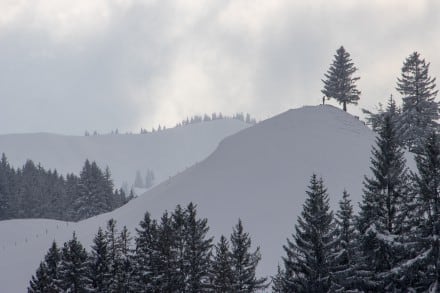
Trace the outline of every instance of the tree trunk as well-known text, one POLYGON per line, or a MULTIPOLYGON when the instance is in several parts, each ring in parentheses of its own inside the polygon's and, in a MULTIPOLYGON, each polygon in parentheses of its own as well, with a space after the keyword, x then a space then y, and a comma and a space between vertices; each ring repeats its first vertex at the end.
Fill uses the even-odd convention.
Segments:
POLYGON ((346 103, 344 100, 343 105, 343 109, 346 113, 347 111, 346 103))

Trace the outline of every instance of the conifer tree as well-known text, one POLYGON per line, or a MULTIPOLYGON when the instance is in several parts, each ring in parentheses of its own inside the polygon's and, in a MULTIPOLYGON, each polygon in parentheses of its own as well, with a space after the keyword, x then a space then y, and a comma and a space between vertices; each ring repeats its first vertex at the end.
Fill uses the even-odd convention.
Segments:
POLYGON ((401 94, 403 103, 402 109, 401 130, 401 134, 407 146, 413 151, 428 134, 439 127, 436 121, 440 118, 439 103, 435 101, 438 90, 436 90, 435 78, 429 77, 429 65, 431 65, 421 58, 419 52, 415 52, 405 59, 401 72, 401 76, 398 80, 396 89, 401 94))
POLYGON ((50 279, 48 275, 47 268, 47 267, 44 262, 40 262, 39 268, 37 269, 36 274, 35 276, 32 276, 28 289, 28 293, 54 293, 59 292, 50 287, 50 279))
POLYGON ((107 223, 105 234, 105 238, 106 246, 108 257, 108 269, 106 279, 108 282, 108 287, 111 291, 116 285, 117 279, 116 277, 120 269, 120 262, 119 260, 121 256, 121 248, 118 241, 118 233, 116 225, 116 220, 110 219, 107 223))
POLYGON ((343 110, 347 112, 347 104, 357 104, 361 93, 356 86, 355 82, 361 78, 357 77, 353 77, 353 75, 357 70, 350 58, 350 55, 342 45, 336 52, 333 62, 325 75, 325 80, 323 80, 324 86, 322 93, 328 98, 333 98, 337 100, 339 104, 343 104, 343 110))
MULTIPOLYGON (((117 190, 118 189, 115 190, 113 181, 111 177, 111 172, 108 166, 107 166, 103 172, 98 168, 101 174, 100 182, 100 186, 102 191, 103 197, 103 199, 105 203, 105 207, 106 211, 111 211, 115 208, 122 206, 125 202, 120 200, 119 196, 121 196, 119 194, 115 194, 117 190)), ((96 167, 98 167, 97 164, 96 167)))
POLYGON ((119 251, 116 260, 117 264, 115 267, 117 268, 115 278, 115 280, 110 287, 110 291, 113 292, 125 293, 130 292, 133 286, 132 279, 133 268, 132 257, 130 246, 131 237, 126 226, 124 226, 122 230, 118 236, 117 240, 119 251))
POLYGON ((162 292, 175 292, 181 289, 179 281, 179 277, 181 276, 178 271, 178 260, 176 246, 176 234, 174 233, 172 216, 167 212, 165 212, 162 217, 158 227, 157 248, 157 259, 155 263, 158 273, 155 280, 157 289, 162 292))
POLYGON ((56 281, 59 277, 60 264, 61 258, 61 253, 55 241, 53 241, 51 246, 49 250, 46 255, 44 260, 47 267, 47 271, 48 275, 51 280, 51 286, 56 289, 56 281))
POLYGON ((332 210, 330 211, 328 194, 322 179, 313 174, 307 192, 306 190, 307 197, 301 214, 298 218, 298 222, 295 226, 295 233, 292 240, 288 239, 284 249, 287 256, 283 258, 285 267, 284 285, 288 292, 326 292, 330 289, 332 282, 331 269, 334 263, 334 256, 333 252, 334 248, 335 227, 332 210))
POLYGON ((78 241, 74 232, 72 239, 65 243, 61 255, 60 269, 59 271, 60 275, 58 284, 61 289, 67 292, 78 293, 84 293, 90 291, 92 286, 89 276, 87 261, 88 257, 87 253, 79 241, 78 241))
POLYGON ((198 219, 197 216, 196 206, 191 202, 187 207, 185 213, 185 247, 184 259, 185 267, 185 292, 199 292, 205 290, 209 282, 208 279, 208 272, 210 265, 210 256, 213 238, 208 238, 207 236, 209 229, 206 218, 202 219, 198 219))
POLYGON ((222 235, 218 243, 215 247, 215 254, 211 264, 210 273, 209 271, 210 279, 210 287, 213 292, 226 293, 230 293, 234 292, 233 287, 234 276, 232 271, 231 254, 229 247, 229 243, 226 237, 222 235))
POLYGON ((36 293, 45 292, 52 293, 59 292, 60 289, 57 284, 59 276, 60 252, 55 241, 54 240, 46 255, 43 262, 41 262, 35 276, 32 276, 30 283, 30 287, 28 288, 28 292, 36 293))
POLYGON ((436 132, 432 132, 426 139, 425 142, 416 158, 418 174, 414 174, 415 196, 411 217, 413 229, 407 233, 405 249, 410 252, 407 258, 392 268, 391 272, 395 277, 401 283, 401 287, 411 289, 421 292, 436 292, 440 291, 440 138, 436 132))
POLYGON ((250 252, 251 246, 251 239, 248 233, 245 232, 241 221, 240 219, 234 228, 230 238, 231 242, 231 256, 232 270, 234 278, 233 287, 233 291, 242 293, 255 292, 258 290, 266 288, 266 278, 258 278, 256 275, 256 269, 259 262, 261 259, 260 248, 258 246, 254 252, 250 252))
POLYGON ((78 211, 75 206, 74 203, 76 203, 79 197, 79 177, 73 174, 68 174, 66 175, 65 186, 65 210, 66 220, 76 220, 80 217, 77 216, 78 211))
POLYGON ((150 213, 146 212, 143 219, 139 224, 140 228, 136 228, 137 235, 135 239, 136 246, 134 260, 134 278, 132 286, 133 291, 139 292, 140 290, 144 290, 146 292, 154 292, 154 289, 158 286, 157 281, 159 273, 158 260, 158 226, 155 220, 151 219, 150 213))
POLYGON ((176 267, 175 282, 176 287, 180 288, 183 292, 186 288, 186 278, 188 275, 188 263, 185 255, 187 247, 185 239, 186 237, 186 226, 187 218, 186 211, 178 204, 171 216, 172 222, 171 224, 172 226, 174 240, 172 249, 175 251, 175 263, 176 267))
POLYGON ((342 199, 339 202, 339 209, 336 214, 335 220, 336 224, 335 255, 334 264, 332 270, 335 284, 332 286, 336 292, 345 292, 356 288, 357 275, 356 272, 356 243, 357 237, 354 223, 353 208, 348 192, 344 190, 342 199))
POLYGON ((109 286, 109 282, 108 278, 109 272, 109 257, 107 249, 107 241, 104 233, 100 227, 98 231, 93 240, 92 250, 89 262, 89 266, 90 276, 92 283, 93 289, 97 292, 108 292, 109 286))
POLYGON ((409 201, 407 192, 408 174, 403 151, 399 144, 394 123, 390 115, 385 115, 383 125, 380 129, 377 139, 372 151, 371 166, 372 177, 365 176, 364 181, 363 197, 357 222, 360 233, 360 246, 363 256, 363 261, 367 264, 371 274, 369 278, 364 278, 364 284, 370 284, 375 290, 384 291, 387 283, 392 281, 383 279, 383 274, 392 268, 395 263, 402 257, 403 250, 398 237, 403 234, 407 228, 407 205, 409 201))
POLYGON ((77 191, 78 195, 72 205, 73 209, 75 212, 74 216, 75 216, 74 220, 79 220, 91 217, 95 215, 104 213, 112 210, 118 206, 115 204, 120 204, 120 200, 116 199, 121 195, 115 195, 113 189, 113 183, 110 177, 111 175, 108 167, 104 173, 97 165, 95 162, 90 163, 87 159, 80 174, 77 191))

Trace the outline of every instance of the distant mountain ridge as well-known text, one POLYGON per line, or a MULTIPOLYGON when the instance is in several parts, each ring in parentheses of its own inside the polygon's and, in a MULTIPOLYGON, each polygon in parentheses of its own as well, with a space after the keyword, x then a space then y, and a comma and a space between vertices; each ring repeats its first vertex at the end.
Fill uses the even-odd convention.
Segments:
POLYGON ((40 163, 46 169, 55 169, 61 174, 73 173, 79 174, 85 160, 96 161, 101 168, 109 167, 116 187, 121 187, 124 182, 130 187, 134 182, 137 170, 144 175, 151 169, 154 173, 157 183, 182 171, 196 162, 202 160, 212 152, 223 138, 250 126, 242 121, 230 119, 224 119, 201 123, 145 134, 129 134, 86 136, 71 136, 45 133, 0 135, 0 153, 5 153, 11 165, 15 167, 22 167, 28 158, 33 160, 36 164, 40 163))

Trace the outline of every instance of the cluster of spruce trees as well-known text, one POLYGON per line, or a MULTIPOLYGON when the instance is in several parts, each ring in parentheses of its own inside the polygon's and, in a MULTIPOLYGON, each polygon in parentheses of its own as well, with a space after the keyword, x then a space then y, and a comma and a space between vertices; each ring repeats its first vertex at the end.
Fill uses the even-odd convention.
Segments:
MULTIPOLYGON (((440 167, 439 104, 435 100, 437 93, 435 79, 429 76, 429 64, 415 51, 405 61, 396 88, 401 95, 403 104, 399 108, 391 97, 386 108, 380 107, 378 113, 366 111, 370 124, 378 134, 371 158, 371 176, 364 178, 363 197, 358 215, 354 215, 348 193, 344 191, 336 216, 330 209, 328 195, 322 179, 312 176, 303 211, 295 228, 295 232, 284 247, 283 267, 279 267, 272 286, 273 292, 440 292, 440 167), (418 172, 410 172, 406 166, 405 149, 414 152, 418 172)), ((360 93, 354 83, 360 78, 351 76, 356 70, 343 46, 337 52, 334 61, 325 77, 323 93, 328 97, 334 98, 346 108, 346 104, 352 103, 356 104, 360 93)))
POLYGON ((259 249, 251 251, 251 240, 249 234, 245 232, 241 220, 233 229, 229 242, 223 235, 216 246, 212 246, 213 239, 207 236, 209 230, 207 219, 200 219, 197 215, 196 206, 191 203, 184 209, 178 205, 172 213, 165 212, 159 221, 154 220, 147 211, 137 230, 133 245, 128 231, 125 226, 119 234, 117 230, 115 220, 110 220, 105 231, 100 228, 94 238, 91 252, 87 253, 74 234, 72 239, 64 244, 61 251, 54 242, 32 278, 28 291, 32 293, 49 292, 212 292, 252 292, 267 287, 265 278, 256 278, 255 270, 261 258, 259 249))
POLYGON ((439 292, 440 288, 440 138, 438 133, 433 131, 418 148, 420 152, 415 156, 418 172, 413 174, 407 170, 402 142, 397 133, 394 114, 386 113, 380 126, 376 145, 373 149, 371 163, 371 177, 365 177, 364 182, 363 197, 358 215, 353 215, 353 209, 346 191, 340 203, 340 208, 335 217, 329 207, 328 196, 322 180, 313 175, 311 180, 307 198, 292 239, 285 246, 284 268, 279 268, 273 287, 273 292, 439 292))
POLYGON ((95 162, 86 161, 79 176, 68 174, 65 178, 57 173, 57 171, 46 170, 40 165, 36 165, 29 159, 22 168, 14 169, 9 163, 4 153, 0 162, 0 220, 19 218, 46 218, 70 221, 76 221, 113 210, 126 203, 128 199, 123 191, 114 188, 109 169, 102 171, 95 162))

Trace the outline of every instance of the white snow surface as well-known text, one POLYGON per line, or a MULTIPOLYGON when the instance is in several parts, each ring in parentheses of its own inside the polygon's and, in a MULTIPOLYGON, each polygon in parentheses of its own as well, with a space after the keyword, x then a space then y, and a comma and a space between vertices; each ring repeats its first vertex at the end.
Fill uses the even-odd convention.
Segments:
MULTIPOLYGON (((163 182, 140 197, 115 211, 75 223, 69 223, 47 220, 14 220, 0 222, 0 292, 25 292, 29 281, 54 238, 60 246, 76 231, 78 237, 88 249, 99 226, 105 226, 106 221, 111 218, 117 219, 118 227, 125 225, 133 232, 147 210, 158 219, 165 209, 172 211, 177 204, 186 205, 191 201, 197 204, 199 215, 207 218, 216 242, 221 234, 229 235, 240 217, 245 229, 252 237, 253 247, 261 246, 262 260, 259 266, 259 275, 272 275, 284 254, 282 247, 293 232, 298 217, 301 213, 307 187, 312 173, 322 176, 329 192, 332 207, 336 208, 344 188, 350 193, 355 204, 361 199, 363 176, 369 173, 371 147, 374 142, 374 133, 360 121, 349 114, 331 106, 310 106, 291 110, 227 137, 208 158, 185 171, 163 182)), ((128 155, 121 152, 120 156, 128 155)))
POLYGON ((144 177, 148 169, 153 170, 158 183, 204 159, 213 152, 222 139, 249 126, 243 122, 231 119, 224 119, 184 126, 146 134, 129 134, 86 136, 68 136, 44 133, 30 134, 16 134, 0 135, 0 152, 4 152, 12 166, 21 168, 27 159, 31 159, 36 163, 40 163, 46 169, 55 169, 62 174, 72 173, 79 174, 86 159, 96 162, 102 168, 109 167, 116 187, 120 187, 124 181, 130 186, 134 183, 136 173, 138 169, 144 177))

